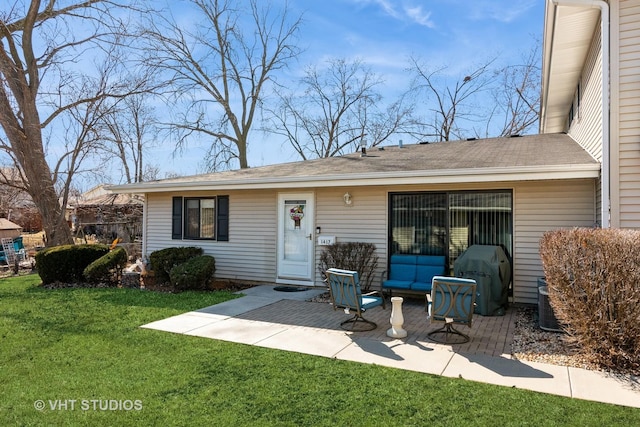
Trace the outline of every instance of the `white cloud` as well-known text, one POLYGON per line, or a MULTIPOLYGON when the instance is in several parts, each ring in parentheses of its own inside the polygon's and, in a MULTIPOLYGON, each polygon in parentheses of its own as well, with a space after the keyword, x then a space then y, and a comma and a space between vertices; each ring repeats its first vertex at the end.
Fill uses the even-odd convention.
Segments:
POLYGON ((511 0, 503 1, 489 0, 487 1, 479 1, 473 2, 472 19, 477 20, 491 19, 499 22, 508 23, 512 22, 516 20, 527 13, 536 6, 536 0, 511 0))
POLYGON ((353 0, 354 3, 366 6, 371 5, 376 5, 380 7, 385 13, 395 18, 399 18, 400 14, 395 10, 394 3, 388 0, 353 0))
POLYGON ((402 6, 402 12, 396 9, 398 2, 393 2, 389 0, 355 0, 356 3, 362 5, 376 5, 383 10, 384 13, 395 19, 402 21, 408 21, 430 28, 435 28, 435 24, 431 19, 431 12, 424 12, 422 6, 415 6, 405 1, 402 6))
POLYGON ((373 2, 377 4, 388 14, 396 18, 399 16, 392 3, 392 2, 385 0, 373 0, 373 2))
POLYGON ((414 7, 405 7, 404 9, 407 16, 414 22, 420 25, 425 26, 429 28, 435 28, 435 23, 430 19, 431 15, 431 12, 424 12, 421 6, 416 6, 414 7))

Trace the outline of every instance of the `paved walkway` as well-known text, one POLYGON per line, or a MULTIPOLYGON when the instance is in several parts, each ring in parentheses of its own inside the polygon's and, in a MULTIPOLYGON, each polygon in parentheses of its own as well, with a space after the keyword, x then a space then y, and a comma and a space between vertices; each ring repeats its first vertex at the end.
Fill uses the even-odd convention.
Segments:
POLYGON ((423 303, 417 300, 406 300, 403 304, 404 328, 409 333, 405 339, 394 339, 387 336, 391 309, 376 308, 368 311, 365 317, 379 324, 375 330, 367 332, 345 332, 338 324, 347 317, 341 310, 334 311, 329 304, 308 302, 309 299, 324 292, 316 289, 299 292, 278 292, 271 286, 264 285, 242 291, 246 296, 230 301, 154 322, 143 326, 147 328, 339 359, 379 365, 518 388, 577 398, 640 408, 640 378, 616 378, 601 372, 534 362, 518 361, 510 357, 510 345, 513 337, 515 320, 513 309, 500 317, 474 316, 473 328, 465 330, 471 337, 470 343, 455 345, 436 344, 427 338, 427 333, 435 327, 427 324, 423 303))

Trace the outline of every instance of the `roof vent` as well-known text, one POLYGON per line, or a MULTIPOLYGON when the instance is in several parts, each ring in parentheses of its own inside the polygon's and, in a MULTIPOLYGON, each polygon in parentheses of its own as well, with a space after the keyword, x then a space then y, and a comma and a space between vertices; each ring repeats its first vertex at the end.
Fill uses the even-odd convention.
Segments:
POLYGON ((470 137, 465 140, 469 141, 474 141, 478 138, 474 137, 470 137))
POLYGON ((367 145, 366 140, 363 139, 360 143, 361 151, 361 157, 366 157, 367 155, 366 147, 367 145))
POLYGON ((398 146, 399 148, 403 148, 403 141, 401 140, 399 140, 398 146))
POLYGON ((509 136, 512 138, 520 137, 520 134, 513 134, 509 136))

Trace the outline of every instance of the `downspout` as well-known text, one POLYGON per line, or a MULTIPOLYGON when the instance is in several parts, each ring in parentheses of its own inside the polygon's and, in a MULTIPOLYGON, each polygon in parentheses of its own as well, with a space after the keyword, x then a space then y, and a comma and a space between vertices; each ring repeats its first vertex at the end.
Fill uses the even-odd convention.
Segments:
MULTIPOLYGON (((602 228, 610 228, 610 119, 610 90, 609 85, 610 75, 610 45, 609 22, 609 6, 607 2, 602 0, 550 0, 556 9, 559 6, 573 6, 582 7, 599 8, 601 12, 601 35, 602 57, 602 138, 602 178, 601 189, 602 205, 601 210, 602 224, 602 228)), ((555 21, 552 30, 555 33, 555 21)), ((554 18, 556 11, 554 8, 554 18)))
POLYGON ((148 258, 147 255, 147 251, 148 231, 147 233, 148 225, 148 205, 149 193, 144 193, 143 208, 142 231, 142 238, 141 257, 143 261, 148 258))
MULTIPOLYGON (((551 60, 550 60, 545 64, 545 71, 542 76, 546 76, 545 80, 542 82, 544 91, 541 98, 541 111, 539 127, 539 133, 543 133, 546 126, 546 114, 549 90, 548 78, 550 78, 551 60)), ((555 37, 555 33, 557 12, 557 6, 552 0, 548 0, 553 7, 553 22, 551 26, 551 36, 550 49, 552 52, 555 37)), ((552 58, 553 54, 549 57, 552 58)), ((545 59, 543 56, 543 61, 545 59)))

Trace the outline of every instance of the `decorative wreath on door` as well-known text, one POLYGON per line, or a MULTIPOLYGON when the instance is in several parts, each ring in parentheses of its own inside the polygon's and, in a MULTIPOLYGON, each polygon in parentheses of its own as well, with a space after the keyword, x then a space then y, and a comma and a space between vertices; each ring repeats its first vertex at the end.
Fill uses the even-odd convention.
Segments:
POLYGON ((294 222, 294 229, 299 229, 301 225, 300 222, 301 220, 304 216, 304 205, 298 205, 290 209, 290 217, 294 222))

